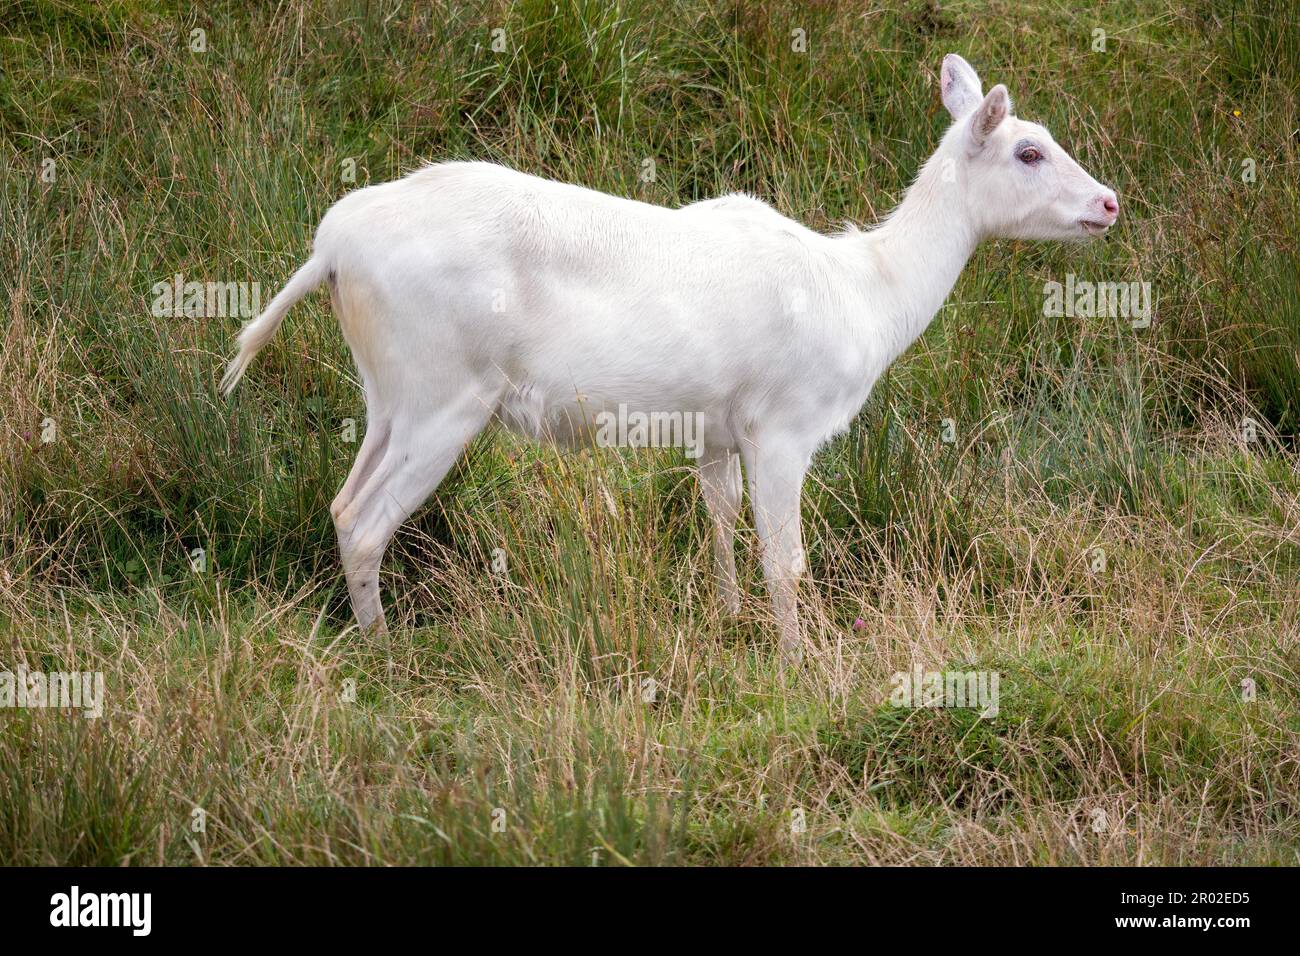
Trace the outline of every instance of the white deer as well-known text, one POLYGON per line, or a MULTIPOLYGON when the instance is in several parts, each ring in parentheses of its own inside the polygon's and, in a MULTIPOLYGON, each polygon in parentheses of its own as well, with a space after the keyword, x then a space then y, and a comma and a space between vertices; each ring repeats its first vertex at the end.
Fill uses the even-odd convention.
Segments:
POLYGON ((742 498, 741 461, 747 476, 762 563, 786 662, 802 655, 796 584, 805 567, 800 513, 801 487, 815 451, 854 419, 881 373, 927 329, 978 242, 989 237, 1070 241, 1103 234, 1119 216, 1116 194, 1089 176, 1041 126, 1013 117, 1005 85, 983 95, 979 78, 965 59, 952 53, 943 60, 940 91, 953 123, 899 206, 876 228, 829 236, 814 232, 747 195, 733 195, 672 210, 527 175, 492 164, 459 162, 431 165, 401 180, 355 191, 334 204, 319 224, 312 255, 259 317, 243 329, 221 386, 228 395, 294 303, 325 282, 364 386, 368 426, 354 466, 331 507, 353 609, 361 628, 386 629, 377 572, 394 531, 431 495, 470 441, 494 419, 530 437, 568 444, 591 438, 593 421, 617 406, 642 414, 679 413, 693 416, 704 448, 699 460, 703 496, 712 519, 719 595, 730 611, 740 608, 732 541, 742 498))

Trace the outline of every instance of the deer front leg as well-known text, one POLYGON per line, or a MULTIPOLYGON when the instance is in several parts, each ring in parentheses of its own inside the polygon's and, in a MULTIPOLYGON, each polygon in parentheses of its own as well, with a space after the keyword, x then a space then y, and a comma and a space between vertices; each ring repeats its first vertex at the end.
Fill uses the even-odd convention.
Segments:
POLYGON ((794 450, 787 444, 774 442, 749 446, 746 464, 764 574, 778 627, 783 665, 797 664, 803 657, 803 637, 797 611, 798 581, 805 567, 800 510, 802 484, 811 458, 808 454, 794 450))
POLYGON ((733 615, 739 613, 740 601, 734 553, 734 531, 742 500, 742 485, 739 456, 733 451, 725 449, 710 449, 699 464, 701 489, 713 526, 713 546, 718 595, 723 606, 733 615))

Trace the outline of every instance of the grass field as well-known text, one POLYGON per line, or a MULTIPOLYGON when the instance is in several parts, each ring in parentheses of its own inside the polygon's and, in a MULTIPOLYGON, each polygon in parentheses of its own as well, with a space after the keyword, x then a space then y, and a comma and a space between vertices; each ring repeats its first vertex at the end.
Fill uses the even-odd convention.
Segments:
POLYGON ((0 0, 0 671, 103 671, 104 716, 18 706, 0 711, 0 863, 139 864, 1228 864, 1300 862, 1300 18, 1292 3, 1118 0, 1091 12, 1063 2, 761 2, 205 3, 0 0), (746 514, 738 554, 746 600, 738 620, 716 607, 707 519, 689 463, 679 452, 555 452, 489 433, 390 548, 383 578, 392 636, 363 637, 352 625, 328 511, 365 427, 355 373, 323 293, 299 305, 229 403, 215 389, 240 317, 154 313, 158 282, 258 282, 264 304, 305 257, 316 222, 340 195, 442 158, 477 158, 669 206, 745 189, 818 230, 873 223, 896 203, 947 124, 936 76, 947 51, 960 52, 1122 199, 1121 222, 1105 241, 1078 247, 996 242, 980 248, 930 331, 891 369, 850 431, 820 454, 803 500, 810 569, 800 597, 811 644, 802 667, 782 674, 746 514), (999 712, 893 706, 890 676, 913 669, 998 672, 999 712), (1153 321, 1044 315, 1044 287, 1077 280, 1151 283, 1153 321))

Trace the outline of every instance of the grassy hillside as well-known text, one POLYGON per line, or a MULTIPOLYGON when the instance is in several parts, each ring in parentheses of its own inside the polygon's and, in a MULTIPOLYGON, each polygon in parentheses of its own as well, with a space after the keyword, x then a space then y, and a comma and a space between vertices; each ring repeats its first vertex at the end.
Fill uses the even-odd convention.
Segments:
POLYGON ((1300 863, 1300 175, 1300 12, 1266 0, 1109 2, 1090 12, 1049 2, 781 2, 205 3, 0 0, 0 669, 104 671, 108 696, 103 719, 37 709, 0 710, 0 863, 1300 863), (668 206, 745 189, 818 230, 869 224, 893 207, 946 126, 936 78, 945 52, 960 52, 1122 199, 1122 221, 1106 240, 1082 248, 998 242, 978 251, 934 325, 882 382, 851 431, 820 454, 803 503, 811 572, 801 595, 812 646, 801 669, 781 675, 747 514, 738 557, 747 600, 738 621, 716 609, 706 519, 689 462, 678 454, 602 450, 565 455, 487 434, 390 550, 383 577, 392 637, 367 639, 352 629, 328 512, 365 428, 355 373, 323 294, 299 305, 229 403, 214 388, 240 318, 154 313, 158 282, 259 283, 263 304, 306 256, 316 221, 345 192, 443 158, 478 158, 668 206), (1000 712, 891 706, 890 675, 914 668, 998 671, 1000 712), (1044 284, 1077 280, 1151 283, 1153 322, 1044 315, 1044 284))

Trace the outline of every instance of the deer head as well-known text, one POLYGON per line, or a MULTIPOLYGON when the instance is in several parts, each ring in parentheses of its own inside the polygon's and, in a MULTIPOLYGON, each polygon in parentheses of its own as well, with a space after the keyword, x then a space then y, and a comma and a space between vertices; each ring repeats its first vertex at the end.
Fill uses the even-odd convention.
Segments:
POLYGON ((1119 218, 1116 192, 1093 179, 1054 139, 1044 126, 1014 117, 1007 88, 1000 83, 983 95, 980 79, 969 63, 956 53, 945 56, 941 73, 942 100, 954 120, 939 149, 939 160, 954 173, 965 199, 972 226, 980 236, 1037 240, 1084 240, 1104 234, 1119 218))

